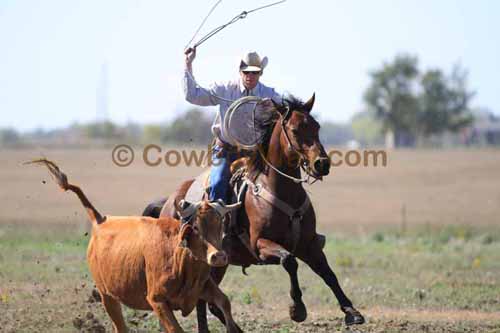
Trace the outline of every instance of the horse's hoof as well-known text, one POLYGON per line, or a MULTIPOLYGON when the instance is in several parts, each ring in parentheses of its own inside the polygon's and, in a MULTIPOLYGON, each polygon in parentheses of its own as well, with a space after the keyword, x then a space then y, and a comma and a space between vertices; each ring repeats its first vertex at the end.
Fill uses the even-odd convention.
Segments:
POLYGON ((233 325, 231 325, 227 327, 227 332, 230 333, 243 333, 243 331, 236 323, 233 325))
POLYGON ((352 307, 346 307, 342 308, 342 310, 345 314, 345 323, 347 326, 364 324, 365 320, 363 316, 362 316, 360 312, 352 307))
POLYGON ((290 317, 293 321, 298 322, 302 322, 306 320, 307 316, 307 311, 305 306, 303 302, 298 302, 300 303, 295 303, 291 305, 290 304, 289 311, 290 317))
POLYGON ((321 234, 317 234, 317 241, 321 249, 324 249, 326 242, 326 236, 321 234))

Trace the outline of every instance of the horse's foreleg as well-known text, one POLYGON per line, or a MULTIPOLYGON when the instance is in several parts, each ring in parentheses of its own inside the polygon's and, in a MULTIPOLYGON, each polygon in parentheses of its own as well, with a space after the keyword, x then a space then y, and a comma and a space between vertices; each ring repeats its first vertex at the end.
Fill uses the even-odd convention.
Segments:
POLYGON ((280 263, 282 265, 289 275, 291 284, 290 295, 293 301, 289 308, 289 311, 291 319, 297 322, 301 322, 305 320, 307 316, 307 311, 302 299, 302 293, 299 285, 297 273, 298 265, 297 261, 293 255, 280 245, 266 239, 259 239, 257 242, 257 247, 259 251, 260 259, 264 261, 265 263, 274 264, 280 263))
POLYGON ((303 256, 299 256, 300 259, 307 263, 314 272, 320 276, 330 288, 339 302, 341 309, 345 314, 345 321, 347 325, 358 324, 364 323, 364 319, 360 312, 354 308, 351 301, 345 294, 339 284, 337 277, 330 267, 319 242, 313 242, 303 256))

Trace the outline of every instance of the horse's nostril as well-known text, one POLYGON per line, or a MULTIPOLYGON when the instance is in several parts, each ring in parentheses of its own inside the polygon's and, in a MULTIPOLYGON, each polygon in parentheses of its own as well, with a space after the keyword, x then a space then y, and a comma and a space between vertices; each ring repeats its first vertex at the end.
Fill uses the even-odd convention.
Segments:
POLYGON ((322 161, 319 159, 317 159, 314 163, 314 168, 317 172, 318 171, 322 170, 322 161))
POLYGON ((314 168, 316 171, 318 173, 322 175, 328 175, 330 167, 329 159, 325 158, 318 158, 314 163, 314 168))
POLYGON ((329 174, 330 166, 328 165, 326 165, 323 169, 322 175, 325 176, 329 174))
POLYGON ((325 159, 323 165, 323 175, 327 175, 329 172, 330 167, 330 163, 329 159, 325 159))

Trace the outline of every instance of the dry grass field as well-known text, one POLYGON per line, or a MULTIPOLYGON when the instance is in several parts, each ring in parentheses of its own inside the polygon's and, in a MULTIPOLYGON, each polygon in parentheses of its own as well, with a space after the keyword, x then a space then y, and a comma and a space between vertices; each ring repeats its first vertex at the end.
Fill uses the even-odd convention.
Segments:
MULTIPOLYGON (((323 181, 308 188, 317 211, 321 228, 333 231, 346 227, 353 230, 382 226, 399 225, 402 221, 402 209, 406 209, 406 221, 408 225, 447 225, 451 224, 484 225, 498 225, 500 221, 500 150, 458 151, 402 151, 388 152, 387 167, 362 166, 354 167, 343 166, 333 169, 331 174, 323 181)), ((0 181, 2 185, 0 195, 2 206, 0 217, 2 223, 44 224, 62 223, 66 224, 81 223, 83 216, 79 204, 72 196, 56 195, 53 186, 41 182, 50 178, 44 170, 20 165, 23 161, 44 155, 58 162, 74 181, 82 185, 88 194, 103 212, 117 214, 139 214, 149 200, 171 193, 182 180, 198 174, 203 168, 186 166, 168 167, 165 163, 155 167, 147 166, 142 159, 141 148, 135 148, 135 160, 130 166, 121 168, 112 163, 111 148, 96 150, 44 150, 0 151, 0 181)), ((163 147, 164 152, 172 147, 163 147)))
MULTIPOLYGON (((368 322, 364 326, 350 330, 343 327, 336 301, 321 280, 301 263, 299 275, 310 317, 302 324, 292 323, 288 317, 288 277, 281 267, 251 267, 247 278, 237 268, 231 268, 221 288, 231 297, 236 321, 248 332, 400 332, 500 332, 500 150, 464 150, 436 151, 389 151, 387 167, 338 167, 322 182, 308 187, 319 219, 319 230, 329 236, 325 251, 345 290, 366 315, 368 322)), ((170 193, 182 180, 200 173, 201 167, 148 167, 143 161, 141 148, 135 148, 135 160, 130 166, 121 168, 112 163, 111 149, 102 149, 0 151, 0 332, 46 332, 110 331, 110 325, 100 306, 91 297, 93 286, 86 267, 85 256, 87 223, 85 214, 75 196, 58 191, 45 169, 20 165, 23 161, 42 156, 56 161, 74 183, 79 184, 102 214, 139 215, 148 201, 170 193)), ((136 332, 158 332, 157 320, 127 309, 127 321, 136 332)), ((187 331, 196 332, 195 315, 191 315, 181 321, 187 331)), ((223 327, 211 317, 212 332, 223 332, 223 327)))

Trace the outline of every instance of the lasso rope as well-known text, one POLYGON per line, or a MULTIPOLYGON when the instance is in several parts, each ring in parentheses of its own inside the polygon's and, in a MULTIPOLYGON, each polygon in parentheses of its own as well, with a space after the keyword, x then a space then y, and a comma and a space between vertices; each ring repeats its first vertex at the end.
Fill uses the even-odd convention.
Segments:
MULTIPOLYGON (((228 26, 238 21, 238 20, 246 18, 248 14, 260 10, 273 6, 277 5, 286 1, 287 0, 283 0, 259 7, 253 9, 248 11, 244 11, 234 17, 228 22, 214 29, 201 38, 198 42, 196 42, 193 46, 186 49, 185 54, 191 53, 193 49, 198 47, 210 38, 228 26)), ((220 1, 213 6, 206 18, 205 18, 188 45, 191 43, 195 36, 201 28, 201 27, 211 13, 220 2, 220 1)))

